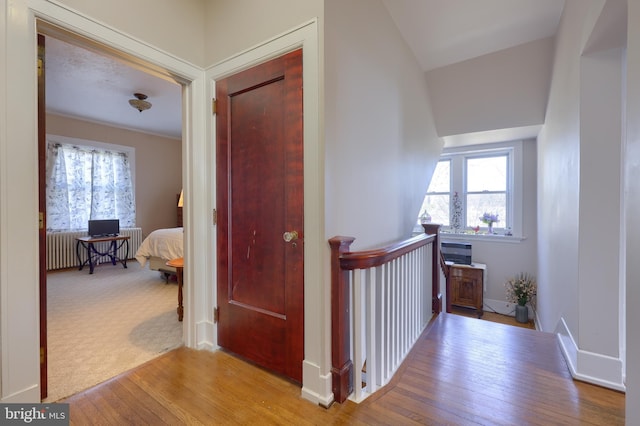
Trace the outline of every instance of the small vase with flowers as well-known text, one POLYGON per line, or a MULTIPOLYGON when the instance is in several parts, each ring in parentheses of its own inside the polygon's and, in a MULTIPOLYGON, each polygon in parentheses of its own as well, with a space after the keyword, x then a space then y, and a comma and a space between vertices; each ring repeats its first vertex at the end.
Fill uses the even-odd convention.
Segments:
POLYGON ((497 214, 489 213, 485 212, 479 219, 480 219, 480 221, 488 226, 488 229, 487 234, 493 234, 493 224, 499 221, 498 215, 497 214))

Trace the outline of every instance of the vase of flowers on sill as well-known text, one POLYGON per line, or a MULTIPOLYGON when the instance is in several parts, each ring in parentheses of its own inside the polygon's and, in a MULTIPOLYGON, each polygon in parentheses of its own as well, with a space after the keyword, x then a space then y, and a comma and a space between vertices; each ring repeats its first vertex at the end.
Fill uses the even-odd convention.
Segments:
POLYGON ((493 224, 499 221, 498 215, 497 214, 489 213, 485 212, 479 219, 488 226, 488 230, 487 233, 489 234, 493 234, 493 224))
POLYGON ((515 313, 516 321, 522 323, 528 322, 528 308, 527 306, 534 296, 536 295, 537 287, 535 278, 531 275, 527 273, 521 273, 511 278, 505 283, 507 300, 512 303, 516 303, 515 313))

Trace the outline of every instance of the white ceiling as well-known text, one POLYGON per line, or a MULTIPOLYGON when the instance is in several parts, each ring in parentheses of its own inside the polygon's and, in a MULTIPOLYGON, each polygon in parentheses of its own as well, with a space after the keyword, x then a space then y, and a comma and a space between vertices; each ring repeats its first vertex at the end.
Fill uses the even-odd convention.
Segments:
POLYGON ((180 85, 155 76, 133 67, 118 59, 73 45, 47 36, 45 48, 45 95, 47 112, 80 118, 87 120, 174 138, 181 138, 182 105, 181 96, 182 90, 180 85), (147 100, 152 104, 151 109, 140 112, 129 105, 128 100, 134 98, 133 93, 142 93, 148 96, 147 100))
MULTIPOLYGON (((49 112, 180 139, 181 131, 181 86, 144 72, 114 58, 48 37, 46 47, 46 105, 49 112), (131 107, 127 101, 137 92, 146 94, 153 107, 141 113, 131 107)), ((565 0, 382 0, 400 31, 425 71, 462 61, 531 41, 555 35, 565 0)))

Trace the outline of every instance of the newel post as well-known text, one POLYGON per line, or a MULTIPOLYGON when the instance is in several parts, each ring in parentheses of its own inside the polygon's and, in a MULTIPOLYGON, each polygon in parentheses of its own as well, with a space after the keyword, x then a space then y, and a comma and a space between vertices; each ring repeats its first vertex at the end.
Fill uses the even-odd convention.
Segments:
POLYGON ((332 366, 331 370, 332 378, 332 390, 336 401, 340 403, 344 402, 353 390, 353 365, 350 356, 350 310, 349 271, 341 269, 340 258, 342 254, 348 252, 351 244, 356 238, 335 236, 329 240, 331 251, 331 324, 332 366))
POLYGON ((439 230, 441 226, 440 224, 426 223, 422 225, 427 235, 436 235, 433 242, 432 257, 432 310, 435 314, 442 312, 442 295, 440 289, 440 245, 439 230))

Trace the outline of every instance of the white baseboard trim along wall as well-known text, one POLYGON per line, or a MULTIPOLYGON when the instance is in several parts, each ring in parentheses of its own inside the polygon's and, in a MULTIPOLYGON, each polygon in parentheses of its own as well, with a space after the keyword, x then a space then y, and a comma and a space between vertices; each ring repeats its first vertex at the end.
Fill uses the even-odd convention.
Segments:
POLYGON ((623 392, 626 390, 623 380, 622 368, 623 364, 621 359, 605 355, 582 350, 578 347, 564 319, 562 317, 556 329, 556 332, 561 349, 569 368, 571 375, 576 379, 623 392))
MULTIPOLYGON (((485 312, 494 312, 499 314, 511 316, 515 316, 515 304, 513 303, 502 300, 498 300, 488 299, 485 298, 483 301, 483 308, 485 312)), ((537 315, 530 305, 528 306, 529 312, 529 318, 535 318, 536 329, 538 322, 536 317, 537 315)))
MULTIPOLYGON (((579 349, 564 319, 561 319, 555 331, 561 350, 566 361, 571 375, 575 379, 620 391, 625 392, 623 372, 623 364, 621 359, 579 349)), ((484 312, 494 312, 505 315, 515 316, 515 304, 501 300, 484 299, 484 312)), ((529 305, 529 318, 534 318, 536 329, 539 329, 539 321, 536 313, 529 305)))

